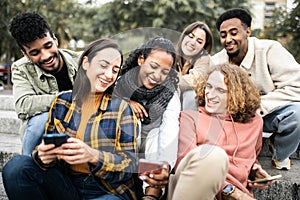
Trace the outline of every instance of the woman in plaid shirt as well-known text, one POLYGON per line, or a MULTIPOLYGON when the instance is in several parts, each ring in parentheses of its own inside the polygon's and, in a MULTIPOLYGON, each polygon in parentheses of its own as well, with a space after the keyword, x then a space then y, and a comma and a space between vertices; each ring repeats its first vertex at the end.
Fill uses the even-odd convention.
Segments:
POLYGON ((111 92, 118 75, 123 59, 118 45, 109 39, 102 39, 91 43, 84 51, 79 62, 79 68, 73 90, 59 94, 51 106, 46 127, 46 134, 53 133, 66 133, 70 138, 58 148, 53 144, 47 144, 41 143, 32 154, 32 157, 26 156, 17 156, 8 162, 3 171, 3 178, 6 191, 9 199, 111 199, 136 199, 132 174, 136 168, 136 152, 137 120, 128 104, 119 98, 111 98, 111 92))

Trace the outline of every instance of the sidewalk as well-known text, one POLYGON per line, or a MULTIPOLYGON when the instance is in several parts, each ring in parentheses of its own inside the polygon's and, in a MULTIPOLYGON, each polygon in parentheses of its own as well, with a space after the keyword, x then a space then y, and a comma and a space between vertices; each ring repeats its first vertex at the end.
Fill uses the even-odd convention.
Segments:
POLYGON ((5 193, 2 181, 2 174, 0 171, 0 200, 8 200, 7 195, 6 197, 5 193))
MULTIPOLYGON (((8 199, 5 193, 4 187, 2 181, 2 168, 7 161, 13 156, 21 153, 21 140, 19 135, 18 134, 8 133, 0 133, 0 200, 8 200, 8 199)), ((5 88, 4 90, 0 90, 0 96, 2 97, 1 102, 1 104, 4 104, 5 109, 0 109, 0 115, 1 117, 5 116, 13 119, 8 119, 7 121, 13 122, 11 123, 2 123, 5 121, 2 121, 1 125, 4 126, 4 124, 11 124, 15 127, 17 125, 14 117, 11 116, 12 112, 11 109, 13 102, 7 102, 11 100, 7 99, 7 97, 12 97, 12 90, 10 89, 5 88)), ((1 130, 9 129, 10 128, 12 129, 12 127, 3 127, 2 126, 1 130)), ((1 121, 5 119, 1 118, 1 121)))
POLYGON ((8 200, 8 199, 5 193, 4 187, 2 181, 2 169, 4 165, 9 159, 18 154, 21 154, 21 140, 18 134, 8 134, 0 133, 0 200, 8 200))

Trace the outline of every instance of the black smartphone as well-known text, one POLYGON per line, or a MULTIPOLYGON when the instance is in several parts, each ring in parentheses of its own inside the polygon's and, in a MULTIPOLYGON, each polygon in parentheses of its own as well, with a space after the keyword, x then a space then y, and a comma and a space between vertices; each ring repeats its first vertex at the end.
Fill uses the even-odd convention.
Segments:
POLYGON ((55 147, 58 147, 67 142, 67 139, 70 137, 66 134, 62 133, 61 134, 55 133, 57 134, 47 134, 43 136, 43 139, 45 144, 55 144, 55 147))
POLYGON ((140 174, 154 172, 154 173, 160 171, 163 167, 164 163, 159 161, 151 161, 144 159, 139 159, 139 166, 138 173, 140 174))

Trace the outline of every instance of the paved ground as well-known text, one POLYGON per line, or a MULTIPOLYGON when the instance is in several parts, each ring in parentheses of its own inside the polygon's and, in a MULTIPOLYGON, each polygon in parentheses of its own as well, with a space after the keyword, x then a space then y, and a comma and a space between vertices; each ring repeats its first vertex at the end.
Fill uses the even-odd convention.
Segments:
POLYGON ((7 200, 9 199, 5 196, 4 195, 5 193, 2 181, 2 174, 0 171, 0 200, 7 200))
MULTIPOLYGON (((20 153, 21 151, 21 141, 19 136, 18 135, 10 134, 0 134, 0 146, 1 152, 0 152, 3 159, 0 160, 0 165, 1 163, 0 170, 0 200, 8 200, 8 199, 5 193, 4 188, 2 181, 2 175, 1 170, 2 172, 2 166, 13 154, 6 153, 3 156, 4 152, 9 152, 20 153)), ((12 95, 12 90, 6 89, 2 90, 0 90, 0 95, 12 95)))

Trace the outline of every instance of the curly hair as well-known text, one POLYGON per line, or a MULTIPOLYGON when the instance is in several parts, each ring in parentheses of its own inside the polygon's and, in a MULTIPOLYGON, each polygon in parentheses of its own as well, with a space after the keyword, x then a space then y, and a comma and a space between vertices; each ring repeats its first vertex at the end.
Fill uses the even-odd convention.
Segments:
POLYGON ((225 21, 233 18, 237 18, 241 20, 242 24, 247 28, 252 26, 251 25, 252 18, 248 11, 244 9, 240 8, 234 8, 226 11, 222 14, 219 17, 216 22, 216 26, 219 31, 220 29, 221 24, 225 21))
POLYGON ((241 68, 235 65, 225 64, 221 64, 223 65, 218 65, 214 67, 210 70, 206 76, 199 80, 198 84, 196 88, 197 97, 198 105, 201 106, 205 106, 205 93, 206 81, 210 75, 215 71, 220 71, 224 76, 224 81, 227 86, 227 111, 232 117, 235 122, 246 123, 250 121, 254 117, 257 110, 260 106, 260 94, 259 90, 255 84, 245 71, 241 68))
POLYGON ((177 52, 177 60, 178 64, 177 69, 178 71, 180 67, 182 69, 184 64, 186 60, 184 57, 184 54, 181 47, 184 37, 190 34, 194 29, 199 28, 203 30, 206 34, 206 39, 205 44, 202 50, 194 56, 193 56, 191 65, 192 64, 194 64, 198 58, 199 58, 203 55, 206 55, 211 53, 213 46, 214 42, 213 41, 213 35, 208 25, 203 22, 199 21, 197 21, 187 26, 183 31, 180 36, 176 46, 177 52))
POLYGON ((144 44, 140 47, 136 49, 131 53, 130 53, 123 66, 122 67, 120 75, 124 74, 131 69, 138 66, 138 59, 140 56, 144 56, 145 61, 150 54, 151 54, 152 50, 160 50, 165 51, 171 55, 173 59, 172 68, 174 70, 170 70, 168 76, 170 76, 171 80, 175 87, 176 88, 177 88, 179 80, 178 76, 177 75, 177 71, 175 70, 176 58, 176 52, 174 46, 171 41, 165 38, 160 37, 156 37, 149 40, 144 44))
POLYGON ((21 13, 17 15, 13 18, 9 29, 12 35, 21 49, 25 51, 23 45, 26 45, 36 40, 37 39, 46 37, 46 36, 49 31, 50 37, 54 37, 49 25, 44 17, 34 12, 28 12, 24 13, 21 13))

